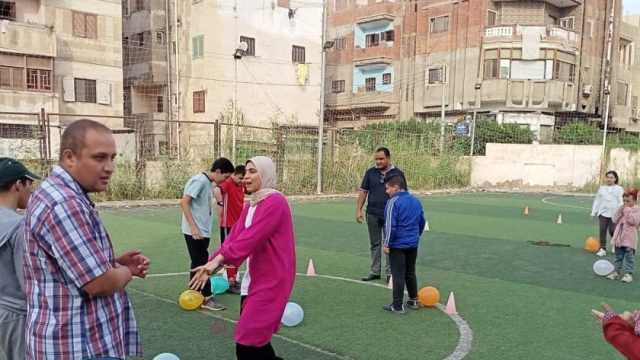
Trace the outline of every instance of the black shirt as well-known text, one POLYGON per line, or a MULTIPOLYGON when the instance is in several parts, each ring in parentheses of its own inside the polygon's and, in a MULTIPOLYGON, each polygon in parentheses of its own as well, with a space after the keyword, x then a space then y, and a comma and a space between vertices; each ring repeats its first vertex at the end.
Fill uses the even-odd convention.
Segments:
POLYGON ((384 178, 394 175, 399 175, 406 181, 404 174, 401 170, 392 166, 385 174, 375 167, 373 167, 367 170, 364 176, 360 189, 366 192, 368 196, 367 203, 367 214, 373 215, 384 219, 384 212, 386 205, 386 203, 389 198, 385 191, 384 178))

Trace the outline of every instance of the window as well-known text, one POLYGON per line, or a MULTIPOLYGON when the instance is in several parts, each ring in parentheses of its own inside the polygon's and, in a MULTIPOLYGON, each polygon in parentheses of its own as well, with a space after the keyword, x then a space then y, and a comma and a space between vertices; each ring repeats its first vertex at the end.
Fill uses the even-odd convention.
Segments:
POLYGON ((75 97, 75 101, 79 102, 96 103, 96 81, 87 79, 80 79, 74 79, 75 97))
POLYGON ((165 40, 164 33, 165 32, 160 31, 156 32, 156 43, 159 44, 165 44, 165 40))
POLYGON ((16 20, 16 3, 13 1, 0 1, 0 19, 14 21, 16 20))
POLYGON ((484 62, 484 79, 497 79, 499 74, 498 73, 498 59, 485 59, 484 62))
POLYGON ((559 22, 560 27, 567 29, 573 30, 574 28, 574 22, 575 18, 573 17, 568 17, 564 18, 561 18, 559 22))
POLYGON ((145 0, 133 0, 134 4, 133 9, 134 13, 136 11, 140 11, 145 9, 145 0))
POLYGON ((27 69, 27 88, 33 90, 51 90, 51 70, 35 69, 27 69))
POLYGON ((575 65, 570 63, 556 60, 554 66, 553 79, 558 80, 569 82, 574 82, 575 78, 575 65))
POLYGON ((144 42, 144 33, 140 33, 136 34, 133 34, 132 37, 133 45, 138 48, 140 48, 144 47, 145 43, 144 42))
POLYGON ((129 14, 129 0, 123 0, 122 3, 122 12, 123 16, 128 16, 129 14))
POLYGON ((497 12, 492 10, 488 10, 487 17, 487 26, 493 26, 497 25, 497 12))
POLYGON ((371 47, 375 47, 379 45, 380 34, 378 33, 375 33, 371 34, 367 34, 366 37, 366 46, 367 48, 371 47))
POLYGON ((22 68, 14 67, 0 66, 0 88, 7 88, 20 89, 24 88, 24 69, 22 68))
POLYGON ((246 36, 241 36, 240 38, 240 42, 245 42, 247 45, 247 51, 245 51, 244 56, 255 56, 256 52, 255 51, 255 38, 245 37, 246 36))
POLYGON ((332 82, 332 92, 335 93, 343 93, 345 90, 345 80, 335 80, 333 81, 332 82))
POLYGON ((586 23, 586 29, 585 33, 591 38, 593 38, 593 28, 594 26, 593 21, 589 20, 586 23))
POLYGON ((0 123, 0 138, 23 139, 34 139, 38 135, 39 127, 35 125, 17 124, 12 124, 0 123))
POLYGON ((374 77, 370 77, 372 78, 366 78, 365 81, 365 89, 367 92, 371 92, 376 91, 376 78, 374 77))
POLYGON ((431 84, 438 84, 444 82, 444 72, 442 67, 438 67, 434 68, 428 69, 428 83, 431 84))
POLYGON ((205 103, 206 91, 202 90, 201 91, 197 91, 193 92, 193 112, 196 113, 204 113, 205 111, 205 103))
POLYGON ((293 45, 292 48, 292 61, 293 63, 297 63, 304 64, 305 62, 305 47, 297 46, 293 45))
POLYGON ((620 81, 618 82, 617 91, 617 105, 625 106, 627 105, 628 91, 628 84, 620 81))
POLYGON ((77 37, 93 39, 97 39, 97 16, 93 14, 89 14, 73 11, 73 36, 77 37))
POLYGON ((382 79, 382 83, 385 85, 391 84, 392 80, 392 78, 391 73, 384 73, 382 79))
POLYGON ((339 50, 345 49, 346 47, 346 39, 344 38, 336 38, 335 40, 334 49, 339 50))
POLYGON ((162 96, 157 96, 156 101, 156 112, 160 113, 164 112, 164 97, 162 96))
POLYGON ((394 41, 394 30, 391 30, 383 32, 379 35, 381 35, 381 40, 384 41, 394 41))
POLYGON ((449 17, 450 16, 446 15, 445 16, 441 16, 432 18, 430 20, 430 32, 432 33, 436 33, 447 32, 449 27, 449 17))
POLYGON ((197 35, 199 36, 194 36, 192 39, 192 58, 194 59, 198 59, 203 57, 204 55, 204 35, 197 35))

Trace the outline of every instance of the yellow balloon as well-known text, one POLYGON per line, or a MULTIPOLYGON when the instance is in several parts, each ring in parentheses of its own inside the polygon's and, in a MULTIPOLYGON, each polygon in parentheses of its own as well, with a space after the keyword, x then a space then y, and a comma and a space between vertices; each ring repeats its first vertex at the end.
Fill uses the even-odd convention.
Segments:
POLYGON ((202 304, 204 300, 204 296, 200 292, 193 290, 185 290, 179 297, 178 302, 181 308, 185 310, 195 310, 199 308, 202 304))

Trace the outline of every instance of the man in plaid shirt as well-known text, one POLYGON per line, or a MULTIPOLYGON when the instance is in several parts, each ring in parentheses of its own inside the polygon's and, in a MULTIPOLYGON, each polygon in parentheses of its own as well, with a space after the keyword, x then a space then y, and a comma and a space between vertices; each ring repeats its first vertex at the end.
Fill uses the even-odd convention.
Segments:
POLYGON ((61 139, 60 162, 33 195, 28 207, 25 224, 26 255, 24 268, 27 299, 27 319, 26 323, 27 359, 37 360, 50 359, 62 360, 111 359, 124 359, 128 356, 142 356, 142 350, 132 306, 124 289, 133 276, 144 278, 149 268, 149 260, 139 251, 131 251, 115 258, 109 236, 87 193, 105 191, 113 173, 116 145, 110 130, 102 124, 89 120, 80 120, 71 124, 64 132, 61 139))

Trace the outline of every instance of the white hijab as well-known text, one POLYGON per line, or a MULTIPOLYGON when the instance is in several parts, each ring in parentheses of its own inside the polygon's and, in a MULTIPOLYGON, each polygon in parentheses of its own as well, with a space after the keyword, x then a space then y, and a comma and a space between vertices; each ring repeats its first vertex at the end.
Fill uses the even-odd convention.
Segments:
POLYGON ((250 159, 247 163, 251 162, 256 168, 261 180, 261 188, 257 191, 251 194, 249 198, 250 204, 253 207, 273 193, 280 193, 275 189, 277 181, 275 165, 269 157, 261 156, 257 156, 250 159))

